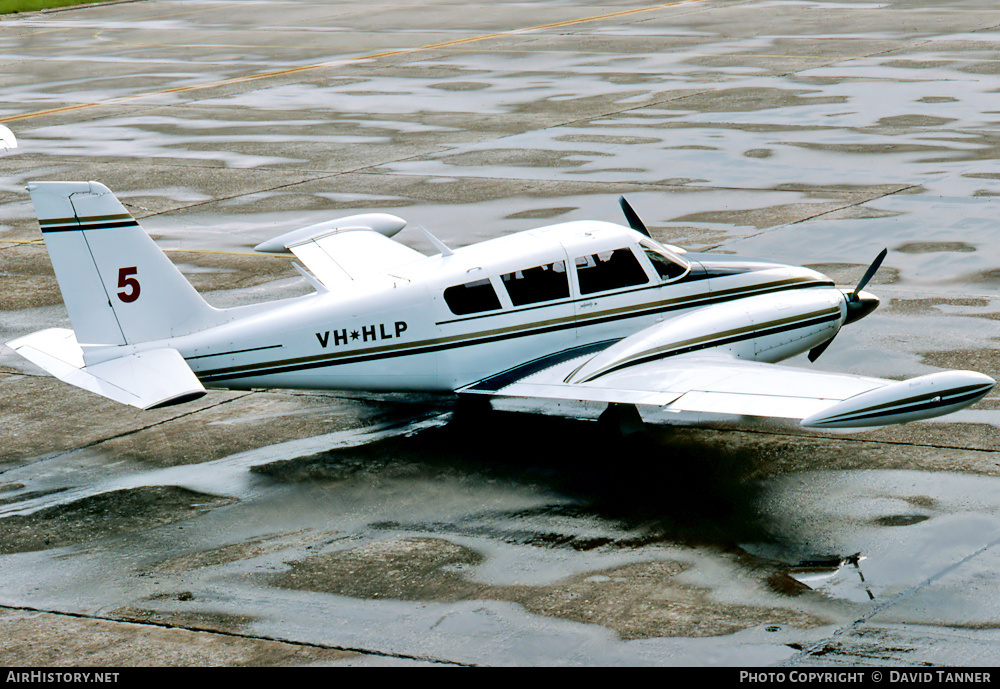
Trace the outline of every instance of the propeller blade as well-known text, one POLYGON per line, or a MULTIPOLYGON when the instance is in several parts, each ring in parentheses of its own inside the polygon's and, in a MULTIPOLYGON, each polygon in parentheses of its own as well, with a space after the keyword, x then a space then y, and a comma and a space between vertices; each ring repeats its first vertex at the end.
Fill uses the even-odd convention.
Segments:
POLYGON ((808 358, 810 362, 815 362, 836 338, 832 337, 830 339, 818 345, 809 351, 808 358))
MULTIPOLYGON (((851 323, 864 317, 878 306, 878 299, 871 295, 867 295, 863 301, 859 295, 863 289, 874 276, 880 267, 887 254, 887 248, 884 248, 869 267, 855 289, 847 298, 847 315, 844 325, 851 323)), ((815 362, 831 344, 835 338, 836 334, 834 336, 810 350, 808 356, 809 362, 815 362)))
POLYGON ((887 248, 884 248, 869 267, 853 292, 850 296, 849 301, 857 301, 858 295, 876 273, 887 254, 887 248))
POLYGON ((620 196, 619 202, 625 216, 631 228, 651 238, 651 235, 642 221, 626 200, 624 196, 620 196))

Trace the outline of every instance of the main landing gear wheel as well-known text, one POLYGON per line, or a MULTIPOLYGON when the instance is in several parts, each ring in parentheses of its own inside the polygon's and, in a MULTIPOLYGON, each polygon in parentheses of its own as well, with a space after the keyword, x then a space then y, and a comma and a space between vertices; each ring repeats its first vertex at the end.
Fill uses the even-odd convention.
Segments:
POLYGON ((607 408, 599 417, 598 423, 612 433, 619 436, 628 436, 645 430, 645 425, 635 405, 618 403, 610 403, 607 408))

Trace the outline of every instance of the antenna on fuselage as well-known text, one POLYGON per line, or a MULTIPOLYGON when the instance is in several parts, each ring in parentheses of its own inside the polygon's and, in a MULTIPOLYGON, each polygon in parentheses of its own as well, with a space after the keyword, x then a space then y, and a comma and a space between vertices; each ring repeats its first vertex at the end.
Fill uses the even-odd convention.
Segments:
POLYGON ((426 236, 435 248, 440 252, 442 256, 449 256, 453 255, 453 251, 437 238, 431 232, 421 225, 416 225, 426 236))

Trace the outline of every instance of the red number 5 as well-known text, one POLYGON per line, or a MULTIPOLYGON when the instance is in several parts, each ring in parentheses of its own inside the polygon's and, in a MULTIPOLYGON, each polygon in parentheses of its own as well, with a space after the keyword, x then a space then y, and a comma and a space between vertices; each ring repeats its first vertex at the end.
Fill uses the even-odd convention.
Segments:
POLYGON ((137 275, 137 267, 129 267, 127 268, 120 268, 119 272, 118 285, 119 288, 128 288, 129 291, 120 291, 116 294, 122 302, 129 303, 133 302, 139 297, 140 291, 140 285, 137 279, 129 276, 137 275))

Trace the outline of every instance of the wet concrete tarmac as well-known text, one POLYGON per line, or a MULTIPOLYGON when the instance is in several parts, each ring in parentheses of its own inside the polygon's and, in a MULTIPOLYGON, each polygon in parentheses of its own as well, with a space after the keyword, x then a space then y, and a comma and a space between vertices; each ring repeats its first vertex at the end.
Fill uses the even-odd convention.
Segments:
MULTIPOLYGON (((287 259, 252 254, 252 245, 293 228, 353 212, 391 210, 457 246, 552 221, 593 218, 620 222, 616 196, 624 193, 658 238, 677 245, 805 263, 851 285, 883 246, 891 251, 873 285, 884 307, 841 333, 816 367, 897 378, 954 366, 999 374, 998 214, 996 8, 983 0, 950 3, 696 0, 651 6, 634 3, 458 3, 172 2, 163 0, 0 18, 0 122, 14 130, 21 146, 0 158, 0 341, 68 322, 24 185, 37 179, 94 179, 109 185, 211 302, 226 306, 308 292, 287 259)), ((780 426, 702 429, 655 427, 646 435, 613 440, 592 423, 598 408, 501 402, 491 414, 455 413, 452 400, 432 397, 219 391, 183 406, 143 413, 67 387, 0 347, 0 659, 8 665, 521 664, 560 665, 987 665, 999 648, 1000 462, 995 398, 946 419, 849 435, 819 435, 780 426)), ((400 241, 430 251, 418 232, 403 230, 400 241)))

